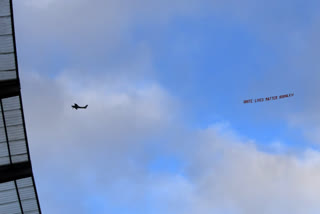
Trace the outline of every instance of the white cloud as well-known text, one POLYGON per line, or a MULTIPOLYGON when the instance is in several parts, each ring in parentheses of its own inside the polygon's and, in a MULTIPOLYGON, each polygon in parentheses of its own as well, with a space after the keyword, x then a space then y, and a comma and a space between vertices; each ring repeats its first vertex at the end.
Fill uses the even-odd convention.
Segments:
MULTIPOLYGON (((203 213, 233 213, 237 214, 266 213, 316 214, 320 209, 320 153, 311 150, 296 154, 271 154, 260 151, 256 148, 254 141, 245 141, 231 130, 225 123, 216 125, 207 130, 197 132, 181 130, 176 114, 184 109, 176 109, 176 103, 164 89, 155 82, 146 82, 142 80, 143 73, 152 69, 151 64, 143 60, 148 57, 148 48, 142 47, 143 59, 135 63, 116 68, 114 72, 103 70, 91 77, 91 71, 72 70, 64 71, 53 79, 32 72, 24 73, 22 88, 31 154, 41 203, 45 213, 90 213, 88 207, 92 198, 97 197, 104 202, 137 209, 133 204, 143 207, 149 203, 157 209, 153 213, 182 213, 186 214, 203 213), (173 174, 155 174, 148 172, 147 168, 154 151, 150 149, 155 143, 157 147, 165 147, 180 158, 187 166, 184 170, 184 176, 173 174), (72 110, 70 106, 74 102, 90 105, 86 111, 72 110), (173 139, 162 140, 163 135, 173 135, 173 139), (135 78, 137 72, 142 72, 139 78, 135 78)), ((101 46, 109 51, 113 46, 125 46, 130 43, 126 33, 132 31, 132 26, 146 19, 157 28, 170 21, 170 17, 193 13, 196 2, 175 1, 139 2, 125 1, 66 1, 58 0, 41 3, 36 1, 16 3, 18 26, 25 40, 34 40, 41 45, 53 42, 73 46, 71 52, 88 53, 97 52, 96 47, 101 46)), ((265 28, 262 21, 273 16, 272 7, 264 11, 264 7, 248 1, 238 3, 232 0, 226 3, 214 2, 225 13, 241 22, 260 24, 261 28, 265 28), (257 19, 253 18, 261 12, 257 19), (227 3, 233 3, 226 8, 227 3)), ((314 137, 317 132, 317 108, 296 118, 296 124, 311 123, 312 127, 310 134, 314 137)), ((287 24, 288 16, 272 29, 277 20, 271 20, 261 34, 272 35, 277 38, 278 33, 271 34, 287 24)), ((314 71, 305 76, 304 85, 308 85, 314 71)), ((111 212, 106 204, 101 213, 111 212)), ((310 63, 315 66, 316 59, 311 59, 310 63)), ((309 89, 315 89, 315 84, 310 84, 309 89)), ((291 34, 291 26, 285 37, 291 34)), ((315 41, 311 40, 309 47, 313 46, 315 41)), ((305 51, 313 54, 318 52, 305 51)), ((317 77, 311 80, 317 82, 317 77)))
POLYGON ((22 87, 26 102, 26 110, 30 116, 29 120, 33 121, 29 128, 37 131, 39 135, 47 136, 58 135, 63 138, 69 138, 71 135, 73 140, 80 139, 90 133, 89 138, 96 139, 124 139, 128 140, 133 136, 139 137, 141 133, 145 134, 149 132, 154 133, 166 126, 174 118, 175 107, 173 102, 169 95, 157 84, 151 83, 140 86, 128 81, 101 75, 97 77, 86 77, 86 79, 82 79, 84 76, 79 77, 71 75, 65 74, 53 79, 46 78, 36 73, 29 72, 24 74, 24 80, 22 87), (88 110, 83 111, 79 110, 75 111, 71 109, 71 105, 76 102, 80 105, 89 104, 88 110), (118 88, 115 84, 126 85, 126 87, 118 88), (53 133, 52 130, 58 130, 58 133, 53 133), (47 122, 46 126, 42 125, 47 122))
POLYGON ((83 207, 87 199, 84 195, 88 188, 95 186, 99 189, 106 188, 112 192, 111 187, 119 182, 124 178, 129 178, 136 182, 143 175, 145 164, 140 165, 141 161, 147 161, 150 155, 147 148, 152 145, 152 141, 159 137, 173 124, 176 113, 176 107, 171 97, 161 87, 154 83, 146 83, 142 86, 136 82, 111 76, 103 75, 94 77, 74 76, 75 72, 64 72, 59 76, 53 79, 42 76, 35 72, 25 72, 23 76, 22 89, 28 135, 34 170, 39 182, 39 194, 41 198, 49 198, 48 203, 44 202, 44 212, 55 213, 56 205, 60 203, 67 209, 58 213, 69 212, 72 207, 59 200, 60 194, 70 197, 77 193, 76 199, 81 201, 80 207, 83 207), (89 105, 86 110, 72 110, 71 105, 75 102, 89 105), (127 87, 116 87, 117 83, 127 87), (50 184, 56 183, 51 186, 46 186, 50 184), (55 188, 61 186, 60 190, 55 188))
POLYGON ((124 90, 116 90, 108 87, 108 83, 120 81, 115 77, 93 84, 88 80, 72 76, 67 72, 54 79, 47 79, 35 73, 25 73, 22 85, 31 153, 43 212, 52 213, 69 213, 75 211, 79 213, 91 213, 94 205, 99 207, 97 213, 112 212, 125 206, 133 212, 173 213, 183 213, 187 214, 220 212, 236 214, 265 213, 291 213, 295 214, 310 213, 317 213, 320 208, 320 152, 309 150, 296 154, 270 154, 258 150, 252 140, 245 140, 234 133, 227 122, 214 125, 206 130, 185 132, 178 128, 179 119, 172 116, 176 113, 174 101, 158 84, 152 84, 140 90, 134 82, 125 82, 129 86, 124 90), (160 138, 156 147, 167 146, 185 165, 183 175, 173 173, 155 173, 148 171, 148 166, 153 157, 154 150, 150 149, 155 138, 160 138), (90 105, 86 111, 72 110, 69 101, 75 97, 90 105), (166 135, 171 132, 176 134, 166 142, 161 140, 161 135, 166 135), (91 83, 79 91, 69 85, 91 83))
MULTIPOLYGON (((312 150, 307 150, 298 154, 273 154, 260 151, 250 142, 239 141, 233 137, 229 137, 225 135, 225 131, 230 132, 230 129, 223 130, 214 128, 199 132, 196 143, 192 142, 186 154, 186 158, 191 165, 188 171, 188 181, 191 185, 189 193, 186 197, 192 198, 191 203, 188 204, 189 211, 184 213, 192 214, 197 213, 210 213, 214 212, 239 214, 244 213, 248 214, 252 213, 292 213, 296 214, 309 213, 317 213, 320 208, 319 204, 320 200, 320 184, 319 180, 320 176, 320 153, 312 150)), ((172 192, 177 191, 173 188, 172 192)))

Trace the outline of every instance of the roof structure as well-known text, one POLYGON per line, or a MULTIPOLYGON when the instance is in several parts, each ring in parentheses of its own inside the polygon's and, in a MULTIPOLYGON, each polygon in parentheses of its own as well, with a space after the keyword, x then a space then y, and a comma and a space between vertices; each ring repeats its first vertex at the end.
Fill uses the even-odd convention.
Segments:
POLYGON ((40 206, 37 194, 31 163, 23 111, 20 87, 15 39, 14 23, 13 14, 12 0, 0 0, 0 214, 41 214, 40 206))

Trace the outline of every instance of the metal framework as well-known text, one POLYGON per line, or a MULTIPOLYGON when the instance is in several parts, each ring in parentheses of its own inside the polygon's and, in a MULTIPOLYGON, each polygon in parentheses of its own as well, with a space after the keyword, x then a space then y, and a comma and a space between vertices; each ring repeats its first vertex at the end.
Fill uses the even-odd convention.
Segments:
POLYGON ((0 0, 0 214, 41 214, 40 206, 35 184, 29 150, 23 110, 18 69, 13 11, 12 0, 0 0))

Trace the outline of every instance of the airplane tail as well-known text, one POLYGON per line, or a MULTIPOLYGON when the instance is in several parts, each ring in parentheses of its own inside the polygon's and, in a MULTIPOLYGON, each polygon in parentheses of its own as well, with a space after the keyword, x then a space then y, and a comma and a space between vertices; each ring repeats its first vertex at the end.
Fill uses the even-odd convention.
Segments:
POLYGON ((87 108, 89 106, 87 105, 84 107, 87 108))

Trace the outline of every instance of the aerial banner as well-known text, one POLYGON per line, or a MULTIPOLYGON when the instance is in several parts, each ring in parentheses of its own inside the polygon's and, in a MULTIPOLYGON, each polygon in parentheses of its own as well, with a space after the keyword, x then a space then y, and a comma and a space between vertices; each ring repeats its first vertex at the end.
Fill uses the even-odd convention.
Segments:
POLYGON ((245 104, 250 103, 254 103, 267 101, 271 101, 281 99, 288 98, 294 96, 294 93, 289 93, 291 94, 286 94, 278 96, 274 96, 262 98, 252 99, 244 100, 243 103, 245 104))

